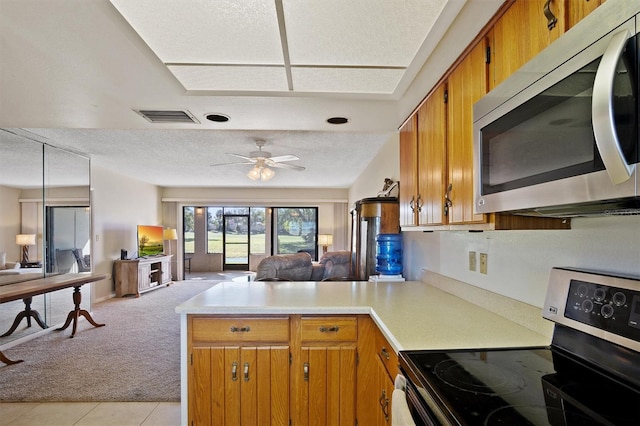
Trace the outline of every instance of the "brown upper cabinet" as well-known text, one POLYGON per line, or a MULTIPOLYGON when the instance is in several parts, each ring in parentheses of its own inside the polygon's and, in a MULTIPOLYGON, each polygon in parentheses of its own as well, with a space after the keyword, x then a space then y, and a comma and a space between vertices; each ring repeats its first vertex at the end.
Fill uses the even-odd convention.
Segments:
POLYGON ((400 129, 400 222, 403 230, 422 229, 472 229, 483 230, 506 229, 570 229, 570 219, 524 217, 505 214, 474 214, 473 131, 473 105, 489 91, 554 41, 568 29, 603 2, 596 0, 516 0, 510 2, 475 40, 400 129))
POLYGON ((509 7, 495 22, 489 32, 491 60, 489 84, 491 89, 495 87, 535 56, 578 22, 602 4, 606 0, 515 0, 509 7))

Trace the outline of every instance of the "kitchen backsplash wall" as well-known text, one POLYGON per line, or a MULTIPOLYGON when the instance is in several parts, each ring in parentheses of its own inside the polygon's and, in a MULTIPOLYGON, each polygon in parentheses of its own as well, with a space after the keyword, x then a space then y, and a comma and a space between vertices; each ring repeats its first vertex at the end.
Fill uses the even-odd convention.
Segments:
POLYGON ((444 231, 428 233, 416 232, 404 232, 404 277, 411 280, 420 280, 423 268, 541 308, 543 303, 550 269, 555 266, 565 266, 635 275, 640 276, 640 216, 621 217, 577 218, 572 220, 572 230, 532 231, 496 231, 476 233, 452 231, 444 231), (488 270, 486 275, 469 270, 469 251, 488 253, 488 270))

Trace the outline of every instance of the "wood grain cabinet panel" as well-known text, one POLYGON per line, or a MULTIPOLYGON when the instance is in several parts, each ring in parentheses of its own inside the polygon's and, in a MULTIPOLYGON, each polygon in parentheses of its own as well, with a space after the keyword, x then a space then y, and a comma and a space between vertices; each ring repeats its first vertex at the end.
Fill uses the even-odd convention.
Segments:
POLYGON ((486 59, 486 45, 485 40, 481 40, 469 53, 450 75, 448 81, 447 114, 447 156, 448 160, 447 197, 451 204, 448 209, 447 224, 483 223, 488 220, 486 215, 474 213, 474 158, 473 151, 474 147, 473 128, 473 105, 487 93, 487 83, 488 65, 486 59))
POLYGON ((192 360, 189 367, 189 422, 194 425, 289 425, 289 346, 248 347, 228 346, 220 347, 197 347, 192 350, 192 360))
POLYGON ((301 321, 301 339, 303 343, 311 341, 318 342, 342 342, 347 341, 354 342, 357 338, 357 321, 356 317, 303 317, 301 321))
POLYGON ((189 356, 187 369, 189 425, 289 425, 290 350, 289 346, 290 328, 289 318, 280 316, 237 317, 189 315, 187 321, 187 341, 189 356))
POLYGON ((417 131, 417 116, 415 115, 407 120, 400 130, 399 135, 400 171, 400 189, 399 194, 400 226, 414 226, 418 224, 417 214, 415 209, 416 199, 419 195, 417 187, 418 154, 417 131))

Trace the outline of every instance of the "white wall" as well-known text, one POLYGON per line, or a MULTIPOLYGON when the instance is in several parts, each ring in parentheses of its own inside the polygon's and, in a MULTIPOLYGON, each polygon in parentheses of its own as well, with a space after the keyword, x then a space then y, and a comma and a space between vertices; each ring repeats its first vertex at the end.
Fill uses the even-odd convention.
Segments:
POLYGON ((389 139, 350 188, 348 195, 350 209, 354 207, 354 203, 360 199, 374 197, 382 190, 385 182, 385 178, 390 178, 395 181, 399 180, 400 173, 399 160, 399 133, 394 133, 389 139))
POLYGON ((0 204, 0 218, 3 218, 0 222, 0 252, 6 252, 6 261, 11 262, 20 261, 21 249, 15 242, 16 235, 20 233, 20 207, 19 200, 20 190, 4 186, 0 186, 0 200, 3 200, 0 204))
MULTIPOLYGON (((149 225, 162 225, 160 194, 160 189, 154 185, 135 180, 109 171, 92 164, 91 176, 92 192, 92 218, 93 240, 92 254, 94 258, 94 272, 112 274, 113 261, 120 258, 120 252, 122 248, 127 249, 131 257, 137 250, 136 233, 138 224, 149 225)), ((113 280, 109 279, 93 284, 92 300, 97 301, 111 297, 114 291, 113 280)))
POLYGON ((442 231, 432 233, 404 232, 405 264, 405 276, 414 279, 419 279, 423 268, 540 307, 543 303, 548 281, 549 272, 553 266, 564 266, 640 276, 640 216, 622 217, 580 218, 572 219, 572 230, 506 231, 497 231, 478 233, 442 231), (488 271, 486 275, 468 270, 468 253, 469 250, 488 252, 488 271))

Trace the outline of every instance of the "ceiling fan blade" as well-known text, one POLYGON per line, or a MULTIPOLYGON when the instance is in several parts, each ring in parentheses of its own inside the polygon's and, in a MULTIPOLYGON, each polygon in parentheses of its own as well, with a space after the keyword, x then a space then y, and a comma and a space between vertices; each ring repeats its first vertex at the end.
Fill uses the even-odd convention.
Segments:
POLYGON ((224 163, 212 164, 209 166, 213 167, 218 166, 235 165, 239 165, 254 164, 254 162, 227 162, 229 163, 224 163))
POLYGON ((305 170, 305 167, 300 166, 286 163, 272 163, 274 164, 269 164, 268 167, 279 168, 285 168, 300 171, 305 170))
POLYGON ((281 155, 283 156, 269 157, 267 159, 276 163, 281 162, 292 161, 296 161, 300 158, 294 155, 281 155))
POLYGON ((257 159, 249 157, 238 154, 232 153, 227 153, 225 154, 233 156, 252 162, 250 163, 255 163, 257 159))

